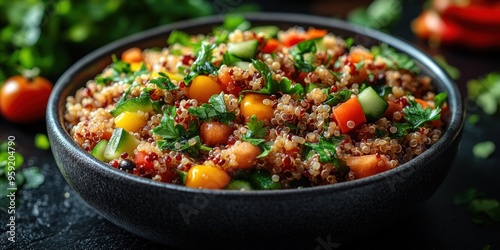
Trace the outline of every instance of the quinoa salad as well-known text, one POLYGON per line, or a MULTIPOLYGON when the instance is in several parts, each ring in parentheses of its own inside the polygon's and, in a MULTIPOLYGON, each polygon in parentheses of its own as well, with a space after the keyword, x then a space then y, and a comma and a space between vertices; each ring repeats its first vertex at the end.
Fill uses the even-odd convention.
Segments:
POLYGON ((281 29, 276 26, 250 26, 247 21, 236 27, 215 26, 212 33, 191 35, 175 29, 170 33, 163 48, 131 48, 118 55, 113 55, 113 63, 66 100, 64 117, 66 126, 73 140, 84 150, 113 168, 152 180, 195 188, 249 190, 300 188, 339 183, 367 177, 395 168, 417 157, 439 140, 446 125, 443 117, 447 111, 446 92, 436 93, 430 77, 420 74, 420 70, 411 58, 384 44, 367 48, 354 43, 354 39, 335 35, 329 31, 312 27, 296 27, 281 29))

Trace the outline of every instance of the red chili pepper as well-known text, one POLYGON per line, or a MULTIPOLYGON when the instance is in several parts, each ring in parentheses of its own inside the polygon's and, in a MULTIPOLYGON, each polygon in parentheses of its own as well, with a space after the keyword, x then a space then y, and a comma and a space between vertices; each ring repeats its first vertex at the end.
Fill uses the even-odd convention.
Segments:
POLYGON ((470 5, 463 7, 461 6, 451 5, 444 9, 441 13, 441 18, 446 19, 452 20, 454 21, 462 26, 477 30, 482 30, 494 32, 500 32, 500 5, 493 5, 493 6, 481 4, 482 5, 470 5))
POLYGON ((440 16, 438 12, 430 10, 426 10, 418 17, 416 18, 412 24, 412 29, 417 36, 423 39, 429 40, 433 44, 437 45, 441 44, 456 45, 463 47, 478 49, 485 49, 500 48, 500 31, 500 25, 495 29, 487 30, 483 30, 475 28, 470 28, 459 23, 452 19, 440 16))

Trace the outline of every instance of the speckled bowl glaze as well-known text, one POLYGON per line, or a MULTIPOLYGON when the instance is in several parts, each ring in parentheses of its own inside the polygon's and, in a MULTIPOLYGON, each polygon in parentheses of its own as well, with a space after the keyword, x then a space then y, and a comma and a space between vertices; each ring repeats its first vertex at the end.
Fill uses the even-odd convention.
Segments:
POLYGON ((246 15, 253 25, 273 24, 283 28, 297 26, 323 28, 343 37, 353 37, 356 43, 369 46, 383 42, 413 57, 423 73, 431 77, 438 91, 447 91, 450 111, 449 124, 440 141, 415 159, 399 167, 371 177, 333 185, 290 190, 240 192, 232 190, 200 190, 162 183, 135 176, 113 168, 87 154, 73 142, 63 123, 65 99, 110 64, 112 54, 119 54, 126 49, 133 46, 144 48, 165 46, 168 35, 173 29, 180 29, 192 34, 207 33, 223 20, 218 16, 185 21, 152 29, 120 40, 98 49, 80 60, 65 72, 56 83, 50 99, 47 114, 48 133, 57 165, 67 181, 81 197, 100 214, 115 224, 137 235, 178 247, 203 248, 262 247, 331 247, 357 240, 408 215, 433 194, 443 181, 456 155, 464 120, 463 104, 458 89, 445 72, 430 58, 421 51, 401 40, 380 32, 346 23, 335 19, 283 13, 258 13, 246 15))

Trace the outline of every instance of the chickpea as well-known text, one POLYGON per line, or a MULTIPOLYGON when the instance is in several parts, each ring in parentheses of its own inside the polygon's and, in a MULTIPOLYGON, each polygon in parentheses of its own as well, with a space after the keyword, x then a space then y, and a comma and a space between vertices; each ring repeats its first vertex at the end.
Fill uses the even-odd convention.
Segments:
POLYGON ((233 166, 232 169, 250 169, 254 167, 257 158, 261 153, 261 151, 259 147, 245 141, 243 141, 243 142, 235 144, 230 150, 231 150, 233 155, 235 156, 236 166, 233 166))
POLYGON ((217 122, 204 122, 200 128, 200 137, 203 143, 209 146, 213 146, 223 144, 225 144, 234 130, 228 125, 223 123, 217 122))

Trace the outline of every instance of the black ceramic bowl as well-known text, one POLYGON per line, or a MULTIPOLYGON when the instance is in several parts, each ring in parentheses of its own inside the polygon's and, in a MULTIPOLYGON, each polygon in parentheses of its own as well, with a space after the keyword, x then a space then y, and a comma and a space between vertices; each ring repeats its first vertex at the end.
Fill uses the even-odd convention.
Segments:
POLYGON ((415 159, 399 167, 371 177, 333 185, 290 190, 240 192, 232 190, 200 190, 162 183, 139 177, 115 169, 96 159, 81 149, 72 140, 63 123, 65 99, 110 64, 112 54, 119 54, 126 49, 135 46, 142 48, 165 46, 169 31, 180 29, 193 34, 210 32, 213 27, 223 21, 218 16, 181 22, 152 29, 107 45, 84 57, 65 72, 56 83, 50 99, 47 114, 48 133, 58 167, 68 182, 83 199, 100 214, 115 224, 133 233, 149 239, 180 247, 219 247, 262 246, 266 243, 276 246, 320 246, 318 238, 332 245, 358 240, 369 233, 384 227, 409 214, 434 193, 445 177, 452 163, 458 147, 464 119, 463 105, 458 89, 445 72, 431 59, 421 51, 403 41, 386 34, 329 18, 287 14, 250 14, 246 16, 254 25, 271 24, 284 28, 296 26, 323 28, 343 37, 353 37, 355 42, 369 47, 383 42, 411 56, 426 75, 431 77, 439 92, 447 91, 450 111, 449 124, 440 141, 415 159))

